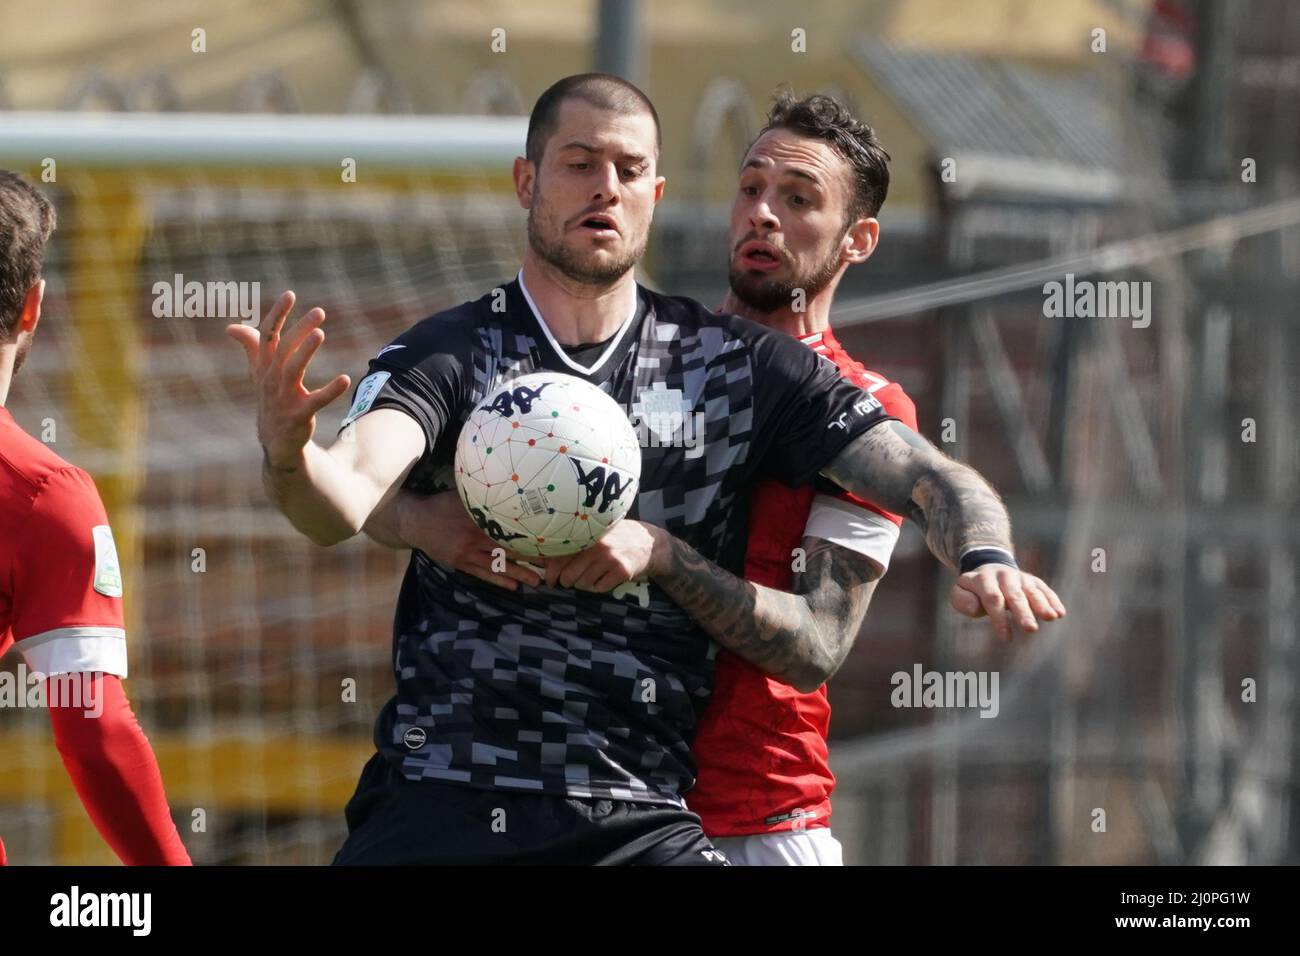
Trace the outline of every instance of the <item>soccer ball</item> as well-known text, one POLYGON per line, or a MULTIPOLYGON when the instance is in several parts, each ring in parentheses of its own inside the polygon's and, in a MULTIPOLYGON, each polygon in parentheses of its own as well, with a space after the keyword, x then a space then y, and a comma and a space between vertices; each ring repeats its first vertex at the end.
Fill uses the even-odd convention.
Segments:
POLYGON ((622 408, 599 388, 574 376, 546 371, 523 376, 501 385, 471 412, 459 436, 455 456, 455 478, 459 494, 476 524, 494 541, 525 555, 559 556, 579 552, 601 538, 629 510, 640 479, 641 455, 636 433, 622 408))

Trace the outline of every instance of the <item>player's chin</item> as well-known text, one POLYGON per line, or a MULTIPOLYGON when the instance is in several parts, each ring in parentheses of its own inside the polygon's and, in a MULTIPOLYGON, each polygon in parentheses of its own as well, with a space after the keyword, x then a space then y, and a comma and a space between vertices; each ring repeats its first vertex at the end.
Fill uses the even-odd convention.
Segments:
POLYGON ((622 276, 634 266, 635 258, 629 257, 624 249, 612 247, 581 250, 570 259, 576 267, 575 274, 593 281, 612 281, 622 276))
POLYGON ((732 289, 746 302, 773 306, 784 304, 787 286, 778 275, 764 271, 742 268, 732 270, 730 281, 732 289))
POLYGON ((620 238, 610 239, 592 238, 580 240, 580 247, 577 251, 578 257, 590 265, 596 267, 607 267, 612 263, 624 261, 628 256, 627 244, 620 238))

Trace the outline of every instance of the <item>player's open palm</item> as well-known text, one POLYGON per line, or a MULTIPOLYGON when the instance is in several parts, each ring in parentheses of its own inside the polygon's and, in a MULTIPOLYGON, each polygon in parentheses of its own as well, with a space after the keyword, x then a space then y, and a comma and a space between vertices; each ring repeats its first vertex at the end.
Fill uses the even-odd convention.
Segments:
POLYGON ((1054 591, 1038 577, 1003 564, 989 563, 959 576, 950 592, 949 603, 958 613, 971 618, 989 617, 996 634, 1004 640, 1012 638, 1012 624, 1025 634, 1037 632, 1039 620, 1053 621, 1066 616, 1066 608, 1054 591))
POLYGON ((227 333, 244 348, 257 393, 259 439, 271 464, 275 466, 293 464, 314 434, 316 413, 346 392, 351 383, 347 375, 339 375, 319 389, 309 390, 304 385, 305 370, 326 337, 321 327, 325 317, 324 310, 315 307, 285 331, 284 327, 295 301, 294 293, 288 290, 278 298, 257 329, 238 324, 227 327, 227 333))

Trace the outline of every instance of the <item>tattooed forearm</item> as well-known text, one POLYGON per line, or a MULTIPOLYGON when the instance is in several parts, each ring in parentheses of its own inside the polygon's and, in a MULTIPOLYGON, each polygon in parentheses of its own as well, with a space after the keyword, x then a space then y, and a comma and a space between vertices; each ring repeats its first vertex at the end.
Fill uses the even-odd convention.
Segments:
POLYGON ((862 556, 819 539, 804 539, 805 567, 793 580, 794 594, 747 582, 709 561, 680 540, 673 537, 671 559, 666 569, 653 580, 721 645, 801 691, 811 691, 822 685, 843 663, 862 623, 879 575, 877 566, 862 556))
POLYGON ((952 569, 957 570, 962 555, 973 548, 996 547, 1009 551, 1013 549, 1009 517, 999 496, 978 473, 966 466, 959 465, 935 476, 920 478, 912 495, 924 517, 923 529, 929 549, 952 569))
POLYGON ((864 555, 820 539, 808 537, 803 540, 802 546, 806 556, 805 569, 795 574, 792 587, 794 594, 804 598, 823 633, 827 634, 831 652, 829 669, 832 674, 842 665, 863 625, 869 605, 881 575, 880 567, 864 555))
POLYGON ((994 489, 973 469, 944 455, 922 437, 896 421, 875 426, 846 447, 823 473, 842 487, 893 512, 910 516, 923 529, 929 548, 943 563, 955 570, 963 553, 978 546, 1012 550, 1010 520, 1004 505, 994 489))

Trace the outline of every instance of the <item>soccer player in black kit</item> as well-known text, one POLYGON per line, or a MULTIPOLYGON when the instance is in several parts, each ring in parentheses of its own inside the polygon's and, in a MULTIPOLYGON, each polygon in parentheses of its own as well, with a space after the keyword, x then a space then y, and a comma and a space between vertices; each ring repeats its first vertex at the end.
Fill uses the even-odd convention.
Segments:
MULTIPOLYGON (((528 211, 528 247, 518 277, 478 299, 424 320, 380 350, 356 390, 339 438, 328 450, 312 442, 316 412, 348 390, 346 375, 314 391, 303 386, 304 371, 323 340, 321 309, 314 309, 281 336, 294 297, 284 294, 257 330, 231 326, 248 356, 258 391, 258 427, 266 491, 296 527, 319 545, 353 537, 401 489, 429 493, 452 487, 452 459, 460 427, 473 408, 511 396, 514 378, 543 370, 573 375, 597 385, 632 415, 649 395, 705 417, 701 448, 661 442, 642 449, 641 479, 630 517, 673 534, 722 571, 738 575, 743 563, 750 491, 765 476, 796 485, 825 479, 923 523, 931 550, 954 570, 988 562, 983 603, 992 616, 1024 606, 1006 513, 995 493, 969 469, 945 458, 798 341, 736 316, 714 314, 696 301, 654 294, 633 279, 665 181, 655 174, 660 142, 658 118, 645 94, 619 78, 589 73, 560 80, 538 99, 514 177, 519 201, 528 211)), ((347 809, 349 836, 336 858, 338 864, 455 863, 725 864, 681 799, 695 777, 689 747, 697 713, 709 696, 715 644, 654 582, 607 592, 540 586, 504 590, 414 552, 398 598, 393 647, 397 691, 376 722, 376 748, 347 809)), ((629 582, 646 569, 624 568, 629 582)))

